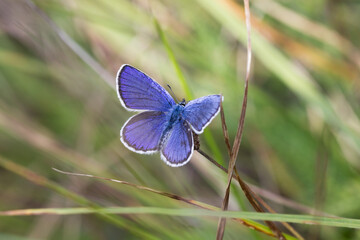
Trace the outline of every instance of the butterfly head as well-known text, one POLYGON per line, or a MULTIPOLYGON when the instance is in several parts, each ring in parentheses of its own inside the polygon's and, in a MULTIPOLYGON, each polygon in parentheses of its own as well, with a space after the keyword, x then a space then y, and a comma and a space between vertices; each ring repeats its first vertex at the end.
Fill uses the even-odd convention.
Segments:
POLYGON ((184 97, 183 99, 179 104, 179 105, 184 106, 186 105, 186 101, 184 97))

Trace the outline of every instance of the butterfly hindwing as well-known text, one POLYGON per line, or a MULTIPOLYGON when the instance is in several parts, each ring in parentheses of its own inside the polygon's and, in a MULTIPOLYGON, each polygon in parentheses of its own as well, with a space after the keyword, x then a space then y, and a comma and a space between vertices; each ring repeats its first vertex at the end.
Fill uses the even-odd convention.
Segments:
POLYGON ((118 70, 117 81, 117 88, 118 96, 120 100, 123 105, 127 110, 138 111, 145 110, 162 111, 166 111, 170 109, 175 103, 175 102, 168 92, 161 86, 144 73, 137 69, 129 65, 124 65, 118 70))
POLYGON ((166 116, 164 112, 156 111, 147 111, 138 114, 130 118, 124 125, 120 132, 121 140, 127 148, 133 151, 138 153, 149 154, 153 153, 159 150, 159 145, 161 137, 166 126, 167 122, 166 116))
POLYGON ((193 153, 194 147, 192 131, 190 126, 187 122, 180 118, 179 121, 175 123, 171 130, 167 134, 164 140, 161 145, 161 157, 165 162, 167 164, 174 167, 178 167, 186 164, 190 159, 193 153))
POLYGON ((218 113, 220 110, 220 104, 222 100, 222 95, 208 95, 210 96, 205 96, 191 101, 186 104, 183 115, 185 119, 192 127, 195 133, 199 134, 203 132, 204 129, 212 120, 218 113))

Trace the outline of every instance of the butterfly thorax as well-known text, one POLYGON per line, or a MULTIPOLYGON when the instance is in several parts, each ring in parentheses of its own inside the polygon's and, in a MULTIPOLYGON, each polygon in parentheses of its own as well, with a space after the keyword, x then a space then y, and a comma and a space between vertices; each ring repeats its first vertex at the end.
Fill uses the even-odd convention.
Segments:
POLYGON ((180 104, 175 105, 168 113, 169 115, 170 116, 168 125, 171 127, 172 127, 172 125, 178 121, 181 117, 184 110, 184 105, 180 104))

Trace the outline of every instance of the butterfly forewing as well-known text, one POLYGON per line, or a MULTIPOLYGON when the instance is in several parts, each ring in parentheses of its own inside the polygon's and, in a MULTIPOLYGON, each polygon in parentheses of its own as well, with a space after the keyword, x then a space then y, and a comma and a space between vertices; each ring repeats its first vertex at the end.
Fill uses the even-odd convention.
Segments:
POLYGON ((140 153, 150 154, 155 152, 159 150, 159 143, 163 132, 166 126, 167 122, 166 117, 164 112, 154 111, 147 111, 136 115, 130 118, 124 125, 120 133, 123 144, 131 150, 140 153))
POLYGON ((136 111, 141 110, 168 111, 175 103, 173 99, 167 91, 156 82, 148 76, 139 70, 129 65, 123 65, 120 69, 117 76, 117 88, 118 96, 121 102, 126 109, 136 111))
POLYGON ((184 119, 191 125, 194 131, 198 134, 202 133, 204 129, 212 120, 218 113, 220 109, 220 104, 222 100, 222 95, 209 95, 190 101, 185 107, 183 115, 184 119))
POLYGON ((161 158, 169 165, 175 167, 181 166, 187 163, 190 159, 192 155, 194 147, 192 132, 189 124, 185 120, 180 119, 177 123, 175 123, 171 130, 170 130, 161 146, 161 158))

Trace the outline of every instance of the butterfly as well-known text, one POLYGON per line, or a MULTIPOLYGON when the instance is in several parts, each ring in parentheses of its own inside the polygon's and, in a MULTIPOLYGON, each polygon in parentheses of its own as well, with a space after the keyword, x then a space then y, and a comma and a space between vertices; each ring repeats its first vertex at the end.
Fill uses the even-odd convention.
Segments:
POLYGON ((212 95, 206 96, 190 101, 186 103, 185 99, 177 104, 168 92, 154 80, 141 71, 129 65, 125 64, 118 70, 116 81, 116 89, 121 103, 126 110, 133 111, 141 112, 129 118, 120 130, 120 139, 125 146, 132 151, 142 154, 151 154, 156 152, 160 152, 161 158, 165 163, 173 167, 177 167, 185 165, 190 159, 194 150, 194 145, 193 132, 199 134, 203 132, 205 127, 209 125, 210 123, 220 111, 220 104, 223 99, 222 95, 212 95))

